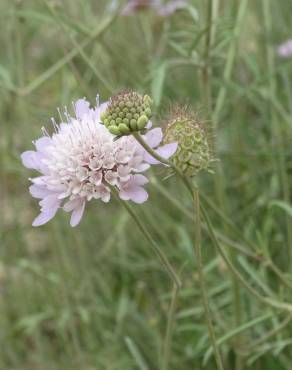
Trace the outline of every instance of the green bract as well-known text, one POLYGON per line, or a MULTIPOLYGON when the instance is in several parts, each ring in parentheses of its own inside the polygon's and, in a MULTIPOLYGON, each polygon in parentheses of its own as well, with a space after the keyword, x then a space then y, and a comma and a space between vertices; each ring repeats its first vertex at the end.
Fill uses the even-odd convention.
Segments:
POLYGON ((164 143, 178 142, 178 147, 176 153, 171 157, 171 161, 184 173, 188 176, 195 176, 202 170, 207 170, 214 159, 210 145, 208 136, 203 125, 193 113, 184 108, 177 108, 171 115, 168 121, 164 134, 164 143))
POLYGON ((101 120, 111 133, 118 136, 128 135, 134 132, 144 130, 152 114, 151 108, 152 104, 152 99, 147 95, 143 96, 135 92, 123 92, 112 97, 105 112, 101 114, 101 120))

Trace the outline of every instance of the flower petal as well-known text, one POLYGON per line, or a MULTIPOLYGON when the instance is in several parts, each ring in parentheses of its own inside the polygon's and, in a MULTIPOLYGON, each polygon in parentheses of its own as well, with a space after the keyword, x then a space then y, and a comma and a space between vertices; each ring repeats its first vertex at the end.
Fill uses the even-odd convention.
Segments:
POLYGON ((83 200, 73 211, 71 216, 70 223, 71 226, 74 227, 79 224, 83 215, 85 207, 85 201, 83 200))
POLYGON ((60 206, 61 200, 58 199, 58 193, 54 193, 49 195, 48 195, 39 202, 42 211, 45 211, 53 208, 57 208, 60 206))
POLYGON ((147 132, 144 138, 148 145, 152 148, 154 148, 158 146, 162 140, 163 136, 162 129, 160 128, 155 128, 147 132))
POLYGON ((179 143, 176 142, 172 143, 166 144, 158 148, 156 151, 159 155, 166 159, 170 158, 171 156, 175 154, 176 150, 177 150, 178 144, 179 143))
POLYGON ((52 208, 45 211, 41 212, 39 216, 35 218, 35 219, 31 225, 35 227, 40 226, 46 223, 52 219, 55 215, 58 209, 58 207, 56 208, 52 208))
POLYGON ((40 198, 40 199, 44 198, 53 192, 45 187, 34 184, 29 187, 30 194, 35 198, 40 198))
POLYGON ((90 113, 90 103, 84 99, 80 99, 76 101, 74 105, 76 113, 77 118, 82 119, 83 116, 89 113, 90 113))
POLYGON ((145 202, 148 198, 148 193, 142 187, 138 186, 133 186, 126 189, 121 189, 119 193, 120 198, 124 200, 131 200, 136 203, 140 204, 145 202))
POLYGON ((149 181, 146 177, 140 174, 136 174, 134 175, 133 175, 129 182, 131 187, 132 186, 139 185, 139 186, 147 184, 149 181))
MULTIPOLYGON (((178 143, 169 143, 171 144, 166 144, 160 147, 156 150, 155 150, 157 154, 158 154, 165 159, 167 159, 171 157, 176 151, 177 149, 178 143)), ((162 163, 153 157, 147 152, 145 152, 144 157, 144 161, 150 164, 155 164, 153 165, 160 164, 162 163)))
POLYGON ((37 150, 41 152, 45 152, 46 147, 52 144, 52 140, 51 138, 47 136, 44 136, 39 139, 35 141, 35 145, 37 150))
POLYGON ((152 121, 149 120, 147 124, 146 123, 146 128, 149 129, 151 128, 153 124, 152 125, 152 121))
POLYGON ((65 212, 69 212, 73 211, 73 210, 81 205, 83 201, 83 198, 76 198, 72 200, 70 200, 66 203, 63 206, 63 208, 65 212))
POLYGON ((149 169, 150 165, 147 163, 140 163, 142 164, 135 165, 133 168, 134 171, 137 172, 143 172, 149 169))
POLYGON ((36 169, 37 166, 36 161, 36 152, 34 151, 26 151, 21 154, 21 159, 24 166, 30 169, 36 169))

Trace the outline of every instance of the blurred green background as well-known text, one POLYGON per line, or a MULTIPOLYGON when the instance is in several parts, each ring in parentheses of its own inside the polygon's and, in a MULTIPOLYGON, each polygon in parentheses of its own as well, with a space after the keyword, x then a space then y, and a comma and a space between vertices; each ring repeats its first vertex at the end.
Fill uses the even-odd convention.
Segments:
MULTIPOLYGON (((103 101, 122 88, 132 88, 152 96, 156 104, 155 124, 161 124, 164 112, 173 104, 186 102, 214 127, 216 155, 219 159, 214 175, 202 174, 197 180, 219 241, 249 283, 259 292, 276 300, 292 301, 291 285, 292 231, 290 196, 292 163, 291 141, 292 109, 292 59, 281 60, 275 53, 275 46, 292 35, 291 23, 292 3, 286 0, 189 0, 189 6, 166 17, 158 16, 156 9, 145 9, 130 16, 120 16, 110 9, 111 1, 87 0, 17 1, 0 0, 0 255, 0 370, 159 370, 172 285, 148 244, 128 214, 114 201, 106 205, 98 201, 91 202, 80 225, 75 229, 70 228, 68 215, 61 212, 47 225, 36 229, 30 225, 38 213, 38 203, 30 197, 28 190, 30 173, 20 163, 20 152, 32 149, 31 141, 40 136, 42 126, 51 128, 50 117, 59 117, 56 110, 83 96, 94 102, 97 92, 103 101), (214 13, 210 21, 210 5, 214 13)), ((200 298, 194 253, 193 206, 180 183, 174 178, 161 182, 166 170, 156 168, 147 187, 151 196, 147 203, 134 207, 139 217, 171 261, 183 282, 176 311, 170 370, 216 369, 214 358, 206 352, 210 346, 200 298)), ((207 287, 216 334, 226 370, 288 370, 292 368, 292 313, 274 309, 261 303, 233 279, 222 259, 217 254, 207 234, 203 231, 203 254, 207 287)))

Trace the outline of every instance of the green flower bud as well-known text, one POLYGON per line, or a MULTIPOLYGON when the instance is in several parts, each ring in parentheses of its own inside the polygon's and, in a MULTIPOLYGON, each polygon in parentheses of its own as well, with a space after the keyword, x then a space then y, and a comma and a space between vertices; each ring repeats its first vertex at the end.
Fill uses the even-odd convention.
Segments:
POLYGON ((108 130, 111 131, 109 132, 115 135, 120 135, 120 131, 118 127, 116 126, 108 126, 108 130))
POLYGON ((137 131, 137 130, 138 125, 137 127, 137 121, 135 119, 131 119, 130 122, 130 127, 132 131, 137 131))
POLYGON ((148 118, 146 115, 141 115, 143 116, 140 116, 137 122, 138 127, 141 131, 144 127, 145 128, 146 125, 149 119, 148 118))
POLYGON ((132 132, 145 130, 144 129, 152 114, 151 107, 153 103, 151 98, 147 95, 143 96, 135 92, 131 91, 129 92, 123 92, 111 98, 107 107, 106 111, 101 114, 101 120, 109 130, 112 133, 119 136, 132 134, 132 132))
POLYGON ((152 113, 151 109, 149 107, 145 109, 145 114, 149 117, 151 117, 152 113))
POLYGON ((120 123, 118 127, 118 128, 121 133, 126 135, 130 133, 130 129, 129 128, 126 124, 122 123, 120 123))
POLYGON ((212 162, 215 162, 210 143, 209 136, 204 125, 193 112, 184 107, 184 108, 176 107, 170 115, 170 117, 167 121, 167 125, 164 134, 164 142, 165 144, 173 142, 178 142, 178 147, 176 153, 171 157, 171 161, 185 174, 190 177, 197 175, 200 171, 209 169, 212 162))

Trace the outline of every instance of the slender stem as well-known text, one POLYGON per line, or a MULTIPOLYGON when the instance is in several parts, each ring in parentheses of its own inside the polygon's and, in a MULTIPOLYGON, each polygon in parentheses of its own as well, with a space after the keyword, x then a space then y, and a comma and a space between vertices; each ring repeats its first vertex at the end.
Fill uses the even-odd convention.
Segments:
POLYGON ((224 370, 224 369, 220 353, 217 344, 210 311, 207 294, 205 286, 202 260, 201 249, 201 232, 200 209, 200 205, 199 190, 195 189, 193 194, 194 200, 194 205, 196 217, 195 218, 195 248, 197 263, 199 281, 201 293, 208 330, 209 335, 213 349, 218 370, 224 370))
MULTIPOLYGON (((250 320, 246 323, 242 324, 234 329, 226 333, 221 337, 217 339, 217 345, 220 346, 224 343, 240 333, 241 333, 254 326, 273 317, 274 313, 270 311, 270 313, 264 315, 256 318, 250 321, 250 320)), ((203 365, 204 367, 207 363, 213 351, 212 347, 209 347, 207 351, 205 353, 203 359, 203 365)))
POLYGON ((248 246, 253 249, 257 250, 257 246, 256 246, 247 239, 245 237, 240 230, 228 216, 219 208, 206 196, 202 193, 201 192, 201 197, 204 202, 208 205, 208 207, 212 208, 213 210, 224 222, 234 233, 236 235, 241 239, 243 239, 248 246))
POLYGON ((82 58, 92 71, 98 80, 100 80, 108 91, 111 92, 114 90, 113 86, 105 79, 103 73, 98 70, 95 66, 95 65, 90 59, 84 51, 84 50, 67 29, 63 22, 62 21, 59 15, 55 10, 48 2, 48 0, 42 0, 43 2, 46 6, 61 28, 63 32, 67 35, 74 47, 76 47, 79 53, 82 58))
POLYGON ((148 241, 149 241, 152 248, 158 257, 162 265, 168 274, 175 285, 179 288, 180 288, 182 284, 181 283, 180 278, 178 277, 163 251, 162 251, 149 232, 142 223, 137 216, 130 205, 125 201, 120 200, 120 199, 117 195, 116 190, 112 187, 116 196, 117 199, 126 209, 136 223, 138 227, 148 241))
MULTIPOLYGON (((269 101, 267 105, 271 122, 271 134, 272 146, 274 150, 274 169, 278 175, 284 200, 288 205, 290 202, 290 191, 288 170, 284 153, 285 148, 284 143, 284 138, 286 133, 277 119, 276 113, 273 105, 269 101), (275 150, 278 146, 279 146, 279 150, 275 150)), ((266 45, 266 59, 269 87, 270 100, 272 101, 276 100, 276 78, 274 78, 275 72, 274 50, 272 45, 267 40, 266 45)), ((263 14, 263 23, 265 34, 268 38, 272 34, 273 30, 271 3, 271 0, 262 0, 263 14)), ((287 262, 291 270, 292 254, 292 225, 291 220, 288 214, 285 215, 287 238, 287 262)))
POLYGON ((288 303, 284 302, 278 302, 268 297, 265 297, 259 294, 246 280, 235 267, 227 256, 222 247, 218 241, 215 235, 212 225, 206 212, 202 206, 201 208, 201 212, 204 218, 208 228, 210 236, 218 252, 221 256, 231 271, 242 285, 253 295, 260 301, 271 306, 271 307, 282 310, 285 310, 292 313, 292 305, 288 303))
MULTIPOLYGON (((223 74, 223 80, 227 82, 230 78, 234 64, 236 52, 237 42, 246 8, 247 0, 242 0, 238 6, 238 11, 236 15, 234 30, 233 29, 234 39, 230 45, 223 74)), ((222 166, 218 166, 218 174, 215 179, 215 190, 221 209, 226 211, 226 203, 225 201, 226 197, 224 191, 224 176, 222 166)), ((219 116, 225 100, 227 90, 226 85, 228 84, 224 83, 220 87, 219 92, 212 115, 213 127, 215 131, 218 125, 219 116)), ((241 323, 241 297, 237 279, 233 275, 231 277, 233 288, 233 297, 235 312, 235 326, 239 326, 241 323)), ((239 335, 236 339, 235 349, 236 359, 236 363, 235 370, 240 370, 244 367, 242 358, 237 352, 236 348, 240 347, 241 339, 239 335)), ((234 252, 230 249, 229 255, 232 262, 234 259, 234 252)))
POLYGON ((256 340, 250 344, 249 348, 252 349, 261 344, 267 342, 268 338, 269 339, 280 332, 281 331, 290 323, 292 319, 292 315, 290 314, 275 328, 271 330, 256 340))
POLYGON ((162 366, 162 370, 167 370, 170 358, 171 348, 171 343, 173 334, 173 330, 175 318, 175 312, 177 303, 178 293, 179 289, 178 289, 177 285, 174 284, 173 286, 171 303, 170 306, 168 317, 167 328, 164 345, 163 362, 162 366))
POLYGON ((182 284, 180 279, 169 262, 163 251, 162 251, 158 245, 154 240, 151 235, 137 216, 130 205, 126 201, 122 201, 119 197, 115 188, 111 187, 117 199, 126 209, 130 215, 136 223, 138 227, 148 241, 149 241, 152 248, 158 257, 162 265, 165 269, 170 277, 173 283, 173 290, 172 299, 169 312, 167 323, 167 328, 164 346, 163 363, 163 370, 167 370, 170 357, 171 342, 174 324, 174 315, 177 302, 178 294, 180 287, 181 289, 182 284))
MULTIPOLYGON (((204 218, 212 240, 217 249, 219 253, 222 257, 231 271, 235 276, 240 283, 252 294, 259 300, 264 303, 269 305, 277 309, 286 310, 292 313, 292 305, 288 303, 284 302, 278 302, 268 297, 261 296, 246 280, 235 267, 228 257, 226 255, 223 249, 217 239, 214 231, 210 221, 206 212, 202 206, 201 208, 201 212, 204 218)), ((161 162, 170 166, 176 171, 193 197, 193 185, 188 177, 184 176, 184 174, 175 166, 169 161, 163 158, 152 149, 144 140, 138 133, 133 133, 133 135, 139 143, 143 146, 145 150, 155 158, 161 162)))
MULTIPOLYGON (((292 290, 292 284, 285 276, 278 267, 274 264, 272 260, 268 258, 264 255, 257 254, 251 251, 244 246, 229 238, 215 229, 214 233, 217 239, 231 247, 238 252, 248 257, 249 258, 261 263, 272 271, 276 275, 283 285, 285 285, 288 289, 292 290)), ((161 186, 157 181, 155 177, 152 177, 152 183, 156 188, 172 205, 185 214, 185 216, 191 220, 193 220, 193 216, 192 212, 185 207, 179 202, 168 192, 166 188, 161 186)), ((203 229, 208 229, 205 223, 202 224, 203 229)), ((200 198, 203 198, 202 194, 200 191, 200 198)), ((257 248, 255 245, 254 247, 256 250, 257 248)), ((206 201, 208 200, 204 197, 206 201)))
POLYGON ((212 37, 213 12, 213 0, 207 0, 207 8, 206 21, 207 29, 205 41, 204 60, 204 64, 202 70, 202 85, 203 99, 204 105, 207 110, 208 117, 210 112, 211 106, 211 84, 210 86, 211 78, 210 57, 210 53, 212 37))
POLYGON ((180 170, 179 168, 175 166, 172 162, 164 158, 158 154, 155 150, 150 147, 141 135, 137 132, 132 133, 135 138, 141 145, 152 157, 156 159, 160 162, 169 166, 176 172, 183 182, 188 189, 192 196, 193 192, 192 186, 190 182, 184 175, 180 170))

